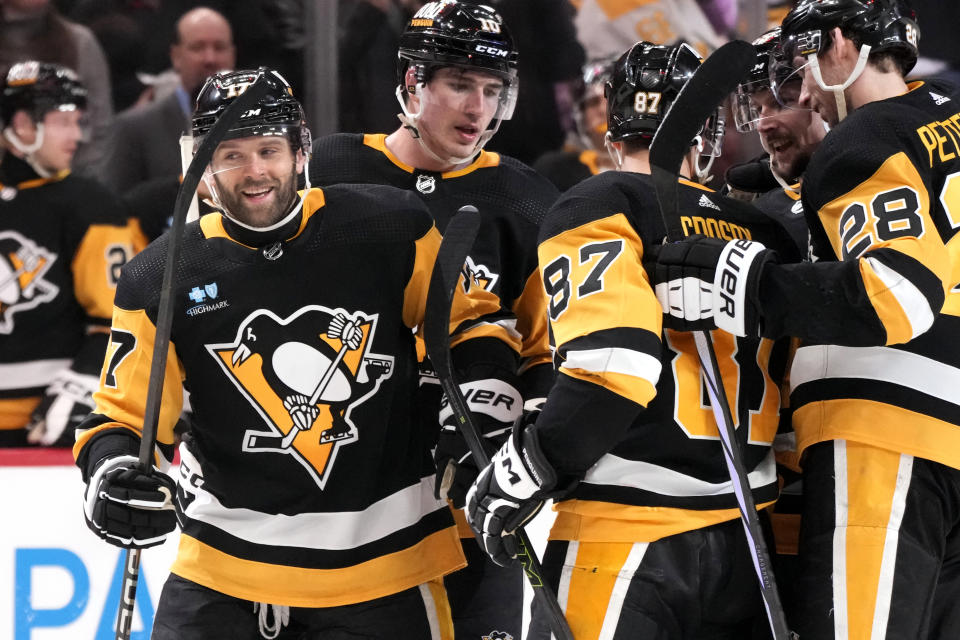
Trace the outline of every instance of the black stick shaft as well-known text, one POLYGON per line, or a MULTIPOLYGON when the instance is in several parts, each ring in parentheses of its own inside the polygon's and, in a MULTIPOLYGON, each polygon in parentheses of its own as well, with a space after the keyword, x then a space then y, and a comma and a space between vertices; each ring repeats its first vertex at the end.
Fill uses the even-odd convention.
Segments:
MULTIPOLYGON (((479 228, 480 216, 475 207, 467 206, 462 208, 447 225, 431 279, 424 329, 426 349, 464 437, 479 468, 487 466, 490 461, 453 371, 449 330, 450 316, 453 298, 462 268, 479 228)), ((520 526, 515 533, 518 545, 518 556, 536 601, 543 608, 554 636, 559 640, 575 640, 555 595, 543 579, 542 567, 526 532, 520 526)))
MULTIPOLYGON (((690 149, 690 144, 708 117, 736 87, 749 70, 755 59, 754 47, 742 41, 731 41, 716 51, 700 66, 681 91, 669 110, 655 136, 650 151, 651 174, 669 241, 681 240, 684 236, 680 222, 678 177, 683 156, 690 149)), ((729 471, 771 629, 775 640, 786 640, 790 634, 772 571, 770 557, 760 525, 753 496, 743 462, 743 455, 736 437, 731 409, 726 395, 711 338, 708 332, 694 332, 702 371, 707 382, 715 417, 721 437, 722 451, 729 471)))
MULTIPOLYGON (((139 453, 139 464, 143 473, 152 474, 152 461, 156 442, 164 379, 173 313, 172 294, 175 268, 179 258, 187 212, 202 175, 223 135, 230 129, 241 114, 266 94, 269 85, 259 79, 230 104, 208 133, 193 158, 178 191, 169 238, 159 301, 154 343, 139 453)), ((127 549, 115 640, 129 640, 134 608, 140 561, 140 549, 127 549)))

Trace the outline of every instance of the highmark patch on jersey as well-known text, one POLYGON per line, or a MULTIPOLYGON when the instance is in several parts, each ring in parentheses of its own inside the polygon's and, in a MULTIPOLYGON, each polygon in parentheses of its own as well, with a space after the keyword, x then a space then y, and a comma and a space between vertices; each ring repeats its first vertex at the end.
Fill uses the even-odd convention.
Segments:
POLYGON ((349 417, 352 409, 375 394, 383 381, 392 375, 394 356, 377 354, 370 351, 379 315, 308 305, 283 320, 269 310, 261 309, 250 314, 241 323, 233 343, 206 345, 208 351, 265 422, 266 430, 254 425, 244 425, 242 448, 245 452, 281 452, 294 456, 322 489, 330 475, 340 448, 355 442, 363 436, 349 417))
POLYGON ((14 328, 14 314, 34 308, 55 298, 59 292, 59 287, 43 277, 57 259, 57 255, 15 231, 2 231, 0 235, 0 334, 11 334, 14 328))

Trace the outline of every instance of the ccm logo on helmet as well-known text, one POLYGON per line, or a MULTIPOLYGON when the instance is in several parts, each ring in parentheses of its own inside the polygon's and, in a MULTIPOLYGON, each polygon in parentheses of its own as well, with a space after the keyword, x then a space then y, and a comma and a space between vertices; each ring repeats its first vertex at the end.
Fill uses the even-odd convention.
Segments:
POLYGON ((507 57, 510 51, 503 49, 486 45, 477 45, 474 50, 479 53, 484 53, 500 57, 507 57))

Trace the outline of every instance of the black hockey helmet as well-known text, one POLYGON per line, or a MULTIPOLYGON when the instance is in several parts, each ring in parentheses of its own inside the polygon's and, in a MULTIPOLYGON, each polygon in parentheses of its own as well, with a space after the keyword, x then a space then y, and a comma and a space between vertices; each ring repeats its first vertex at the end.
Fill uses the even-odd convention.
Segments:
POLYGON ((735 96, 734 120, 738 131, 743 132, 755 130, 760 117, 755 102, 751 97, 758 92, 768 89, 783 108, 798 108, 797 100, 802 79, 796 72, 791 60, 785 59, 781 45, 781 27, 776 27, 758 37, 752 43, 756 52, 755 63, 743 81, 738 85, 735 96), (790 92, 780 92, 786 83, 791 83, 790 92))
POLYGON ((195 147, 199 145, 221 115, 233 101, 258 79, 265 78, 269 85, 269 91, 254 107, 246 111, 223 138, 230 139, 254 136, 283 136, 289 140, 294 150, 300 149, 306 154, 310 153, 311 142, 309 130, 306 126, 303 110, 299 102, 294 98, 292 88, 278 72, 265 67, 254 70, 242 70, 217 73, 209 77, 199 92, 192 120, 192 127, 195 147))
POLYGON ((610 77, 605 86, 605 94, 607 99, 608 133, 610 140, 615 141, 638 137, 652 138, 661 124, 665 114, 685 84, 701 64, 700 56, 686 43, 675 46, 656 45, 649 42, 638 42, 616 60, 610 77))
POLYGON ((16 111, 26 110, 35 122, 41 122, 46 113, 57 110, 82 110, 86 108, 88 92, 74 71, 61 65, 35 61, 27 61, 14 64, 9 70, 3 82, 2 97, 0 101, 0 120, 8 125, 16 111))
POLYGON ((807 56, 827 49, 831 44, 830 31, 837 26, 858 38, 862 44, 870 45, 872 52, 894 52, 902 62, 904 74, 914 67, 918 56, 918 44, 920 35, 915 12, 907 0, 800 0, 795 8, 786 15, 782 23, 782 35, 784 54, 790 59, 796 56, 807 56))
POLYGON ((605 87, 612 74, 614 64, 616 60, 615 56, 588 61, 583 67, 581 77, 574 89, 575 107, 573 114, 577 132, 584 148, 590 149, 595 145, 590 136, 606 133, 606 122, 600 123, 597 131, 588 131, 587 124, 584 119, 585 111, 589 105, 599 106, 601 100, 605 100, 605 87))
POLYGON ((413 87, 405 87, 407 71, 412 65, 417 70, 417 82, 428 81, 426 74, 433 68, 452 65, 473 68, 500 76, 514 86, 516 82, 518 52, 512 36, 500 15, 489 6, 449 0, 442 0, 427 3, 417 11, 400 37, 397 71, 398 84, 408 91, 413 87))
POLYGON ((612 76, 614 65, 617 59, 616 57, 608 57, 589 61, 583 66, 580 80, 575 88, 575 96, 578 107, 582 108, 584 100, 589 98, 591 93, 591 88, 598 87, 602 93, 606 84, 612 76))

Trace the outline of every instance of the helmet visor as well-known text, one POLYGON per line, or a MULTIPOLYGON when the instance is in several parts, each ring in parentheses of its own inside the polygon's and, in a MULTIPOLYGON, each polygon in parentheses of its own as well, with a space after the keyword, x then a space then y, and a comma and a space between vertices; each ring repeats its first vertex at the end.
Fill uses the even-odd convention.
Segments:
POLYGON ((787 111, 810 111, 809 108, 801 106, 799 102, 803 77, 795 70, 789 76, 776 83, 758 82, 741 84, 738 88, 734 101, 734 118, 737 130, 742 133, 759 130, 763 120, 777 116, 787 111))
POLYGON ((487 70, 479 70, 468 67, 452 66, 438 69, 427 84, 422 87, 421 94, 423 99, 451 112, 466 113, 481 113, 481 119, 488 119, 483 129, 495 129, 502 120, 508 120, 512 117, 517 100, 518 84, 515 71, 508 74, 493 73, 487 70))
POLYGON ((291 154, 295 152, 296 147, 289 131, 278 129, 272 134, 267 133, 233 136, 220 143, 212 156, 208 171, 213 175, 246 168, 258 163, 268 168, 281 167, 290 162, 291 154), (235 142, 240 139, 258 135, 261 143, 254 145, 246 145, 235 142))

